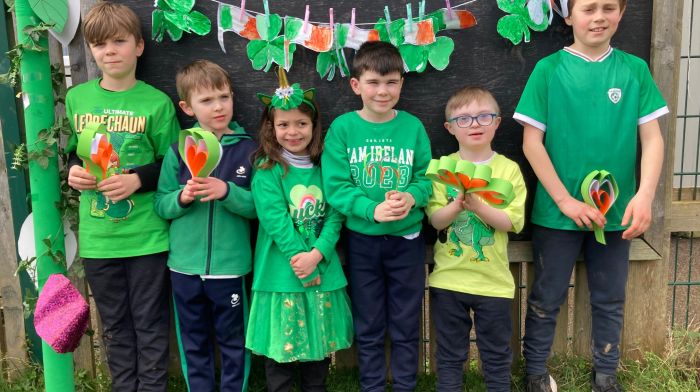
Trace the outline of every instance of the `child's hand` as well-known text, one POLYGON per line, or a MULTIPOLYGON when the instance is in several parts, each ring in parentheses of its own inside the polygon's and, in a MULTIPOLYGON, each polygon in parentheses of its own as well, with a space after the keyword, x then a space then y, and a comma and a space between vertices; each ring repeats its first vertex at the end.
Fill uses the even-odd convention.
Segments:
POLYGON ((97 184, 97 189, 109 200, 116 202, 127 198, 141 187, 141 181, 138 175, 134 173, 129 173, 125 174, 116 174, 109 177, 97 184))
POLYGON ((377 222, 386 222, 397 221, 402 219, 406 217, 410 208, 404 211, 403 210, 394 208, 393 206, 396 202, 392 200, 385 200, 376 207, 374 211, 374 220, 377 222))
POLYGON ((590 229, 593 229, 593 222, 599 227, 603 228, 606 223, 606 219, 600 211, 593 207, 583 202, 577 200, 570 196, 568 198, 558 204, 558 206, 562 213, 574 221, 577 226, 581 228, 585 226, 590 229))
POLYGON ((472 194, 467 194, 463 196, 463 200, 462 205, 463 209, 476 213, 478 216, 478 211, 484 204, 479 198, 472 194))
POLYGON ((649 227, 651 223, 651 209, 652 199, 641 194, 637 193, 630 201, 627 206, 624 213, 621 224, 625 226, 629 224, 631 219, 631 224, 622 234, 622 239, 630 240, 644 233, 649 227))
POLYGON ((318 276, 316 278, 311 281, 304 284, 303 286, 306 287, 316 286, 320 286, 321 282, 321 278, 322 277, 318 276))
POLYGON ((395 211, 403 215, 407 214, 415 204, 415 200, 411 193, 405 192, 398 192, 394 191, 392 192, 387 192, 386 196, 395 211))
POLYGON ((293 256, 290 261, 290 264, 295 274, 299 279, 303 279, 307 277, 312 274, 316 267, 318 263, 322 260, 323 256, 320 251, 315 248, 311 250, 312 251, 299 253, 293 256))
POLYGON ((188 180, 181 192, 179 198, 180 203, 184 205, 190 204, 191 203, 195 200, 195 196, 192 187, 194 183, 192 180, 188 180))
POLYGON ((204 178, 194 177, 188 183, 192 182, 192 190, 195 197, 203 197, 199 200, 202 202, 207 202, 213 200, 218 200, 222 198, 226 195, 228 188, 227 184, 223 181, 214 177, 208 177, 204 178))
POLYGON ((69 169, 68 178, 68 184, 76 190, 80 191, 87 190, 91 190, 96 188, 96 177, 90 174, 86 169, 79 165, 74 165, 69 169))

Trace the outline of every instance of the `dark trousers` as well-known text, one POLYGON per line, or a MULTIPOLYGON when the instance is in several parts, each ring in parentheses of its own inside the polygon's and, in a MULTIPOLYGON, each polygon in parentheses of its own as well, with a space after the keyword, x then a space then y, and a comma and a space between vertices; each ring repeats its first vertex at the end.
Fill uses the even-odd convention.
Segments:
POLYGON ((579 231, 559 230, 533 225, 532 239, 535 276, 531 293, 528 299, 524 340, 524 356, 526 360, 526 372, 530 375, 538 375, 546 373, 546 362, 551 350, 559 307, 565 300, 571 275, 578 255, 583 251, 590 297, 592 321, 592 338, 593 364, 596 372, 606 374, 615 374, 619 363, 620 353, 619 347, 623 320, 623 312, 628 271, 630 241, 621 238, 622 231, 605 232, 607 245, 598 244, 592 231, 579 231))
POLYGON ((391 372, 393 380, 393 392, 413 391, 416 385, 416 377, 418 362, 419 328, 421 309, 425 285, 425 245, 422 235, 412 240, 393 236, 370 236, 348 231, 347 242, 350 292, 355 331, 355 341, 357 345, 361 390, 365 392, 385 391, 386 377, 385 340, 387 329, 391 340, 391 372))
POLYGON ((220 391, 238 392, 247 390, 248 377, 250 364, 250 353, 245 348, 244 340, 248 309, 247 297, 244 288, 244 277, 225 279, 202 279, 198 276, 170 272, 178 326, 178 341, 180 346, 182 367, 190 391, 215 391, 215 372, 214 343, 210 336, 213 329, 221 355, 221 368, 220 391))
POLYGON ((488 297, 435 288, 430 288, 430 306, 436 330, 437 344, 437 392, 463 392, 464 363, 468 360, 472 320, 469 312, 474 311, 474 320, 476 331, 476 341, 480 356, 487 390, 491 392, 510 391, 510 380, 512 356, 510 341, 512 330, 511 312, 512 300, 506 298, 488 297))
POLYGON ((167 252, 136 257, 109 259, 84 259, 85 272, 102 322, 104 343, 106 350, 108 365, 112 375, 112 391, 166 391, 168 378, 169 313, 168 284, 166 264, 167 252))
POLYGON ((300 388, 302 392, 326 392, 326 381, 329 370, 330 358, 318 361, 308 361, 300 362, 280 363, 266 357, 265 366, 268 392, 290 392, 294 382, 295 369, 298 367, 300 375, 300 388))

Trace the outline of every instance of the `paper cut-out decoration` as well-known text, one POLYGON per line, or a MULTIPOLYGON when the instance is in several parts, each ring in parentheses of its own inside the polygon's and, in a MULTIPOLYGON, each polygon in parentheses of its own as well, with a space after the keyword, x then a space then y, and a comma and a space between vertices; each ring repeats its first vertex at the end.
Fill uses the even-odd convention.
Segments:
POLYGON ((551 18, 544 15, 550 15, 552 11, 550 1, 546 0, 497 0, 497 4, 500 9, 510 14, 499 19, 497 26, 497 30, 501 36, 511 41, 515 45, 519 45, 523 40, 530 43, 530 29, 537 31, 542 31, 546 30, 550 23, 551 18))
POLYGON ((67 18, 62 30, 50 29, 49 33, 57 39, 64 47, 68 46, 74 37, 80 22, 80 0, 68 0, 68 7, 67 18))
POLYGON ((91 122, 86 125, 78 136, 78 143, 76 152, 78 156, 85 164, 85 168, 89 173, 97 178, 97 182, 104 180, 110 174, 108 170, 113 166, 110 165, 114 151, 109 139, 109 135, 104 124, 91 122))
POLYGON ((37 334, 52 348, 58 353, 65 353, 74 351, 78 346, 81 338, 87 330, 89 319, 89 306, 79 292, 63 274, 54 274, 49 276, 42 289, 37 300, 34 316, 34 324, 37 334))
POLYGON ((296 49, 296 44, 285 41, 285 36, 279 36, 283 24, 282 19, 278 14, 260 14, 256 16, 256 28, 259 35, 260 39, 250 41, 247 46, 247 54, 252 63, 253 69, 268 72, 274 62, 288 70, 292 64, 293 54, 296 49))
POLYGON ((295 17, 285 16, 285 38, 291 42, 301 45, 316 52, 328 52, 332 47, 334 38, 332 25, 325 26, 312 24, 295 17))
POLYGON ((222 147, 216 136, 211 132, 198 128, 192 128, 180 131, 179 138, 178 149, 181 157, 193 177, 207 178, 219 164, 222 153, 222 147))
POLYGON ((333 79, 337 68, 341 77, 345 77, 350 74, 349 67, 343 49, 346 45, 350 25, 346 24, 336 24, 335 26, 334 43, 330 51, 319 53, 317 57, 316 69, 321 78, 326 77, 329 81, 333 79))
POLYGON ((278 71, 279 86, 272 96, 258 93, 257 96, 261 102, 267 106, 282 110, 293 110, 303 103, 306 103, 311 109, 315 110, 315 105, 312 103, 315 96, 315 89, 311 88, 303 91, 299 83, 295 83, 290 86, 283 68, 279 66, 278 71))
POLYGON ((156 8, 152 14, 152 39, 157 42, 161 42, 166 32, 173 41, 178 41, 182 36, 184 32, 189 33, 194 33, 201 36, 208 34, 211 30, 211 22, 205 15, 198 11, 192 11, 196 0, 156 0, 156 8))
POLYGON ((496 208, 502 209, 506 207, 511 203, 515 196, 512 184, 506 180, 491 177, 491 167, 484 165, 478 164, 465 160, 458 160, 445 156, 438 159, 434 159, 430 161, 428 168, 426 172, 426 176, 433 181, 441 183, 453 188, 463 193, 474 193, 478 195, 486 202, 490 205, 496 208))
MULTIPOLYGON (((607 213, 615 202, 619 193, 618 186, 612 174, 604 170, 592 170, 584 179, 581 185, 581 193, 585 203, 592 206, 600 211, 604 215, 607 213)), ((594 232, 597 242, 605 245, 606 242, 603 228, 600 227, 593 223, 594 232)))
POLYGON ((219 3, 218 14, 218 41, 223 52, 226 53, 225 47, 223 41, 224 32, 231 31, 244 38, 251 40, 261 39, 256 28, 256 17, 241 8, 222 3, 219 3))
POLYGON ((68 15, 69 9, 67 0, 29 0, 28 2, 33 12, 38 16, 40 20, 47 24, 53 24, 53 30, 59 33, 62 32, 68 19, 68 15))

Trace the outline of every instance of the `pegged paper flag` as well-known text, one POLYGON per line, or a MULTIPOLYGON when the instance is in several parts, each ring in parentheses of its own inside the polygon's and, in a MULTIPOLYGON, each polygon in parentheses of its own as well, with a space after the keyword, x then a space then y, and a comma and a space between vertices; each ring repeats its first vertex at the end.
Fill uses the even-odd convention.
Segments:
MULTIPOLYGON (((584 179, 581 185, 581 192, 584 202, 592 206, 600 211, 604 215, 608 212, 616 200, 618 193, 618 186, 614 178, 611 173, 604 170, 592 170, 584 179)), ((604 230, 593 222, 594 231, 597 242, 606 245, 604 230)))
POLYGON ((478 164, 465 160, 457 160, 448 156, 444 156, 439 159, 434 159, 430 162, 425 176, 434 181, 456 189, 460 192, 465 193, 474 193, 478 195, 486 202, 493 207, 501 209, 505 208, 511 203, 515 196, 512 185, 509 181, 491 177, 491 167, 484 165, 478 164))
POLYGON ((180 155, 193 177, 199 177, 204 178, 209 176, 219 164, 222 153, 222 147, 216 136, 211 132, 198 128, 193 128, 180 131, 178 147, 180 155))
POLYGON ((88 172, 97 178, 97 183, 108 177, 108 171, 113 152, 113 147, 109 140, 110 138, 105 125, 94 122, 89 122, 82 130, 78 136, 77 155, 83 161, 88 172))

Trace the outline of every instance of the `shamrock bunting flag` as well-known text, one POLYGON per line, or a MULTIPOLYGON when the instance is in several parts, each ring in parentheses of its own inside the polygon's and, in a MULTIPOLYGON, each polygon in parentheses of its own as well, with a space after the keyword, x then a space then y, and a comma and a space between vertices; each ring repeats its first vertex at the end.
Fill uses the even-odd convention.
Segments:
MULTIPOLYGON (((616 200, 619 193, 617 184, 612 174, 604 170, 592 170, 584 179, 581 185, 581 193, 585 203, 592 206, 600 211, 604 215, 608 212, 616 200)), ((596 241, 602 244, 606 244, 606 242, 603 228, 599 227, 594 223, 593 225, 596 241)))
POLYGON ((497 26, 498 33, 503 37, 511 41, 515 45, 519 45, 523 40, 530 43, 530 29, 537 31, 542 31, 546 30, 552 20, 553 11, 549 0, 497 0, 497 4, 500 9, 510 14, 499 19, 497 26))
POLYGON ((486 202, 490 205, 496 208, 502 209, 506 207, 511 203, 515 196, 512 185, 509 181, 491 177, 491 168, 487 165, 476 164, 466 160, 457 160, 448 156, 444 156, 439 159, 432 159, 426 172, 426 176, 432 180, 453 188, 463 193, 474 193, 478 195, 486 202))
POLYGON ((198 11, 191 11, 195 4, 195 0, 155 0, 156 9, 152 12, 152 39, 157 42, 161 42, 166 32, 173 41, 179 40, 182 36, 184 32, 197 34, 202 36, 208 34, 211 30, 211 22, 205 15, 198 11))

